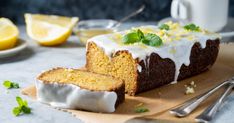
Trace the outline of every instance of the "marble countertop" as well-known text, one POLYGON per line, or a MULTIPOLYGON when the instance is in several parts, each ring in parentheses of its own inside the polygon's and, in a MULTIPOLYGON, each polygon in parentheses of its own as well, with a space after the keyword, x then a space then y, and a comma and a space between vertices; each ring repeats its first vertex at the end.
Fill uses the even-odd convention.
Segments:
MULTIPOLYGON (((67 43, 59 47, 42 47, 37 44, 33 41, 29 39, 25 32, 25 27, 20 25, 20 32, 21 38, 27 41, 28 47, 23 51, 15 56, 7 58, 1 59, 0 60, 0 121, 2 123, 66 123, 70 123, 74 122, 78 123, 83 122, 78 119, 74 117, 70 114, 65 112, 59 111, 48 106, 40 103, 28 97, 21 94, 19 89, 11 89, 7 91, 2 85, 3 80, 8 80, 16 82, 20 84, 21 89, 28 86, 33 84, 37 75, 42 71, 54 67, 67 67, 78 68, 84 66, 85 62, 85 48, 79 44, 78 38, 74 36, 70 37, 67 43), (12 110, 17 104, 15 98, 17 95, 28 101, 29 105, 32 109, 32 113, 28 115, 23 115, 16 117, 12 114, 12 110)), ((212 122, 219 123, 229 123, 234 122, 233 118, 234 110, 234 93, 228 99, 228 101, 217 115, 216 119, 212 122)), ((124 27, 129 27, 133 25, 126 23, 128 24, 124 24, 124 27)), ((147 24, 149 23, 136 23, 141 25, 143 24, 147 24)), ((155 23, 150 23, 151 24, 155 23)))

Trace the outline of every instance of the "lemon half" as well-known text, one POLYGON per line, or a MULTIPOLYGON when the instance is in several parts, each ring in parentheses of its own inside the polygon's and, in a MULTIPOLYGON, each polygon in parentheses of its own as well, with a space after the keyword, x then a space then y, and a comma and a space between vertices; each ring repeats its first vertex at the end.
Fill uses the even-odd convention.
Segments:
POLYGON ((17 41, 19 33, 18 29, 9 19, 5 18, 0 18, 0 50, 10 49, 10 48, 14 47, 17 41))
POLYGON ((39 44, 47 46, 51 46, 58 45, 64 43, 71 34, 72 33, 72 29, 76 24, 78 22, 78 18, 76 17, 70 17, 72 18, 67 17, 52 15, 31 14, 25 14, 26 27, 27 33, 29 36, 29 37, 38 42, 39 42, 39 44))

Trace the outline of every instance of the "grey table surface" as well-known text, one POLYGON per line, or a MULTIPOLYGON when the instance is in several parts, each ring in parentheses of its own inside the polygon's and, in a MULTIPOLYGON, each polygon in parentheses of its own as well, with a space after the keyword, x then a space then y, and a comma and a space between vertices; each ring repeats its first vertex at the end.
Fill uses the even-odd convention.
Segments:
MULTIPOLYGON (((35 42, 29 39, 25 32, 25 26, 20 26, 20 37, 28 42, 28 47, 20 53, 15 56, 8 58, 0 59, 0 122, 3 123, 67 123, 71 123, 75 122, 78 123, 83 122, 70 114, 65 112, 59 111, 48 106, 40 103, 28 97, 21 94, 19 89, 12 89, 8 90, 1 85, 4 80, 10 80, 19 83, 21 89, 28 86, 34 84, 35 78, 41 71, 60 66, 60 67, 64 67, 77 68, 84 66, 85 62, 85 48, 79 44, 78 38, 74 36, 71 36, 66 44, 58 47, 44 47, 40 46, 35 42), (23 115, 16 117, 12 114, 12 110, 17 104, 15 98, 16 96, 20 96, 28 101, 29 105, 32 109, 32 113, 28 115, 23 115)), ((215 123, 234 123, 233 116, 234 118, 234 93, 228 99, 226 104, 223 107, 218 113, 216 118, 212 121, 215 123)), ((125 28, 137 25, 157 24, 153 22, 149 23, 142 23, 139 22, 135 23, 126 23, 121 26, 125 28)))

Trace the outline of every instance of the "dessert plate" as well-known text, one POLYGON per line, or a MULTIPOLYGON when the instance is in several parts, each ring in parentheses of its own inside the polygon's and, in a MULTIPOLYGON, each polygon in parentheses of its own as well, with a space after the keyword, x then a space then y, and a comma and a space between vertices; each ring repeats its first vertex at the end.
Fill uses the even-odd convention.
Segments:
POLYGON ((27 47, 27 45, 26 41, 25 41, 21 39, 20 38, 17 44, 14 48, 9 49, 0 51, 0 58, 3 58, 12 56, 18 53, 23 50, 27 47))

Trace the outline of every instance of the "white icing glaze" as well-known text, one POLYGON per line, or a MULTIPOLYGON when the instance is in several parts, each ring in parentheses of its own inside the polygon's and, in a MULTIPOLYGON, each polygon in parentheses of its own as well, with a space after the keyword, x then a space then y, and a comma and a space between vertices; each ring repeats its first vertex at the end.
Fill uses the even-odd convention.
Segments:
POLYGON ((115 110, 115 104, 117 99, 117 95, 115 92, 101 91, 92 91, 85 89, 83 89, 75 85, 71 84, 60 84, 56 83, 46 84, 41 81, 42 80, 38 80, 36 81, 37 95, 37 100, 44 103, 48 104, 54 107, 64 108, 75 109, 81 109, 96 112, 114 112, 115 110))
MULTIPOLYGON (((152 53, 156 53, 162 58, 168 58, 172 60, 175 64, 175 68, 176 66, 174 81, 171 83, 176 83, 178 76, 180 72, 180 69, 183 64, 187 66, 190 64, 190 55, 193 44, 197 42, 201 44, 201 48, 205 48, 206 46, 207 39, 214 40, 221 37, 220 36, 214 33, 204 34, 201 32, 186 32, 185 37, 181 36, 180 40, 176 40, 176 38, 172 38, 173 41, 165 41, 163 45, 159 47, 154 47, 145 45, 144 47, 141 46, 136 44, 130 45, 121 45, 119 44, 112 38, 114 34, 100 35, 92 38, 87 41, 89 42, 93 42, 97 45, 104 50, 105 54, 111 57, 111 55, 118 51, 125 50, 126 50, 131 54, 134 59, 139 58, 140 61, 144 59, 146 67, 148 67, 148 65, 149 59, 145 59, 152 53), (188 39, 188 36, 192 36, 195 37, 191 40, 188 39), (174 50, 175 52, 173 53, 170 51, 174 50)), ((142 27, 137 27, 142 29, 146 28, 149 28, 154 31, 158 31, 159 30, 157 26, 146 26, 142 27)), ((176 35, 180 30, 171 33, 176 35)), ((141 72, 142 68, 138 66, 138 71, 141 72)), ((119 32, 119 34, 124 34, 127 32, 119 32)))
POLYGON ((137 67, 138 71, 141 72, 142 70, 142 66, 138 64, 137 67))

